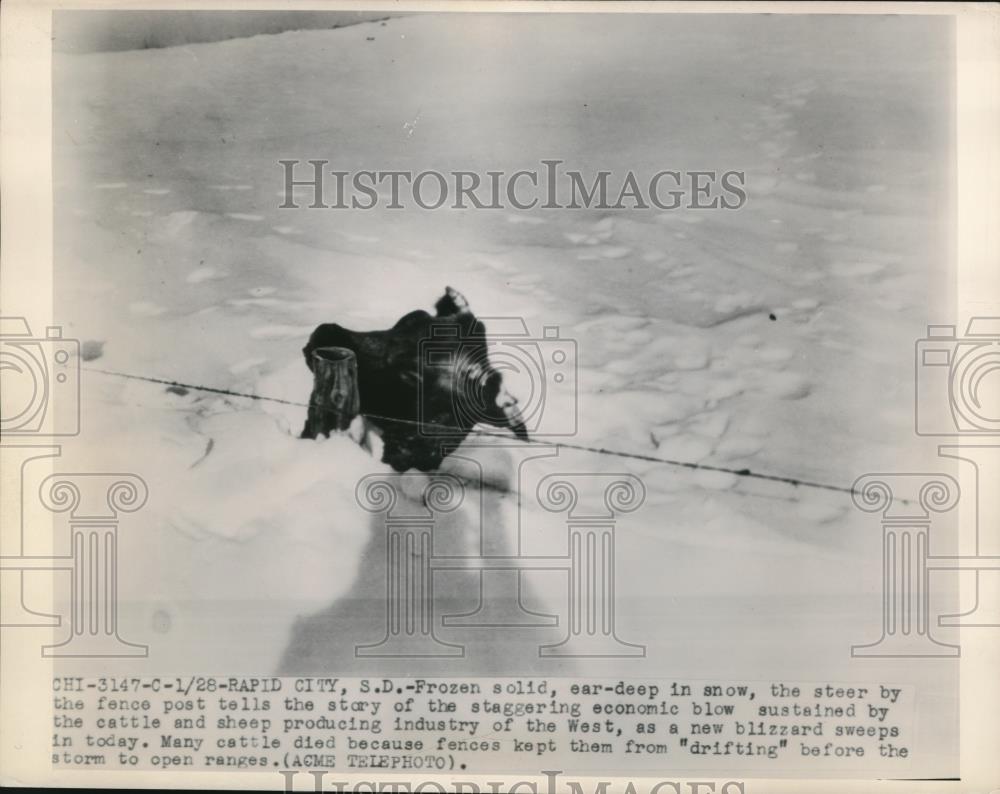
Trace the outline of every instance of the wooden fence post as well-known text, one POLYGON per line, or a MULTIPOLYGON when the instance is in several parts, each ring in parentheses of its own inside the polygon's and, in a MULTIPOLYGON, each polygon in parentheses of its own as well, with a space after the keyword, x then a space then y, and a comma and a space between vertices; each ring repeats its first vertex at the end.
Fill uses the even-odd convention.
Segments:
POLYGON ((360 397, 358 387, 357 362, 355 353, 351 349, 340 347, 319 347, 312 352, 313 360, 314 383, 305 424, 300 438, 316 438, 321 434, 329 437, 331 431, 346 431, 355 417, 360 413, 360 397))

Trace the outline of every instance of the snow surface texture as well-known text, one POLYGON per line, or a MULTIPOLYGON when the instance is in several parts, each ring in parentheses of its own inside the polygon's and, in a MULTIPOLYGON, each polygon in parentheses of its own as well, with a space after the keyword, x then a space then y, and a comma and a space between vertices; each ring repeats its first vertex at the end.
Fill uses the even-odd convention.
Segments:
MULTIPOLYGON (((863 471, 913 470, 912 349, 927 323, 948 315, 946 29, 935 21, 891 18, 679 17, 642 19, 417 16, 329 31, 305 31, 157 50, 55 57, 57 315, 71 336, 104 343, 101 358, 86 365, 305 402, 311 383, 299 351, 314 325, 329 320, 360 330, 386 327, 411 308, 430 308, 447 283, 461 290, 479 316, 520 316, 537 336, 547 324, 578 345, 578 443, 847 486, 863 471), (282 158, 327 158, 338 168, 514 170, 557 156, 572 168, 653 173, 663 168, 746 170, 749 203, 739 211, 513 212, 281 210, 282 158)), ((379 639, 381 524, 353 501, 359 477, 388 469, 349 440, 298 441, 304 408, 161 387, 85 372, 83 443, 64 452, 73 465, 135 470, 150 483, 151 504, 124 529, 120 592, 145 596, 125 609, 122 633, 151 639, 151 662, 178 671, 411 672, 620 671, 622 662, 550 663, 535 658, 531 632, 467 633, 467 659, 429 664, 354 661, 353 642, 379 639)), ((646 505, 619 521, 619 635, 648 646, 647 659, 628 662, 631 675, 860 680, 893 669, 849 659, 849 646, 879 637, 881 560, 878 522, 853 510, 849 495, 565 450, 524 470, 634 473, 646 483, 646 505)), ((457 546, 478 543, 478 500, 485 500, 490 543, 516 543, 517 497, 500 487, 477 492, 450 525, 457 546)), ((522 498, 522 541, 559 537, 562 518, 545 513, 522 498)), ((511 485, 520 451, 478 450, 492 484, 511 485)), ((539 611, 561 614, 563 585, 538 576, 528 597, 539 611)), ((906 680, 927 676, 953 695, 950 663, 926 662, 906 680)))

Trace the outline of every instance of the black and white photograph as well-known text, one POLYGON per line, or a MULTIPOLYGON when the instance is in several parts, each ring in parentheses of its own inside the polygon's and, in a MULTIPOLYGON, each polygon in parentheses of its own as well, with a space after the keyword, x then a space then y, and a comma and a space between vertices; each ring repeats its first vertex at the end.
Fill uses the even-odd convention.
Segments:
MULTIPOLYGON (((40 141, 5 135, 4 238, 26 234, 11 204, 47 200, 45 281, 19 290, 40 274, 6 254, 0 340, 3 423, 2 633, 43 676, 39 758, 4 742, 0 779, 71 786, 115 770, 117 785, 338 791, 403 783, 415 790, 486 792, 775 791, 786 781, 882 781, 903 791, 964 792, 977 755, 962 722, 970 648, 995 647, 1000 618, 1000 344, 1000 303, 994 264, 962 279, 976 244, 996 253, 996 206, 964 199, 969 170, 996 186, 996 146, 972 166, 958 118, 973 94, 959 75, 986 62, 960 57, 965 26, 979 24, 996 58, 996 8, 905 3, 854 11, 831 4, 681 8, 665 3, 415 4, 366 8, 333 3, 273 8, 58 7, 50 11, 40 141), (48 168, 35 186, 17 158, 37 142, 48 168)), ((996 94, 977 119, 996 122, 996 94)))

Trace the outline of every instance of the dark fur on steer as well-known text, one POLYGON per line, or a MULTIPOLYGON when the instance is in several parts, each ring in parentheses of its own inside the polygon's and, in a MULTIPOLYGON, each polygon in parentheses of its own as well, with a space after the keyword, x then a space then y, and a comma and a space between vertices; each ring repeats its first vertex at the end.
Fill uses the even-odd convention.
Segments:
POLYGON ((384 446, 382 460, 398 472, 413 468, 426 472, 437 468, 446 454, 463 440, 478 422, 510 429, 518 438, 529 439, 515 399, 503 388, 502 375, 489 364, 485 326, 477 319, 460 293, 450 287, 435 305, 436 315, 420 310, 408 313, 387 331, 356 332, 335 324, 322 324, 315 329, 303 351, 307 365, 313 370, 313 350, 331 346, 348 348, 356 354, 361 413, 381 432, 384 446))

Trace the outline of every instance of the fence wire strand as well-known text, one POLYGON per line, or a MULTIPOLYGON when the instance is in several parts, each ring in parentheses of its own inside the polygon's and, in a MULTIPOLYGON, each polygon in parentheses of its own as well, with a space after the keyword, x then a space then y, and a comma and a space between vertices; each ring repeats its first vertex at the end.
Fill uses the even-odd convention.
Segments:
MULTIPOLYGON (((856 493, 854 488, 791 477, 752 471, 748 468, 739 469, 667 458, 658 456, 570 442, 533 438, 528 443, 556 449, 564 449, 589 453, 597 455, 655 463, 693 470, 730 474, 735 476, 779 483, 799 487, 852 494, 856 493)), ((227 396, 299 407, 308 408, 308 403, 266 396, 148 376, 132 374, 92 367, 81 367, 83 371, 114 377, 227 396)), ((436 429, 461 434, 467 431, 455 426, 389 417, 364 412, 363 417, 379 422, 413 426, 424 429, 436 429)), ((484 437, 507 439, 509 434, 477 428, 473 428, 468 433, 484 437)))

